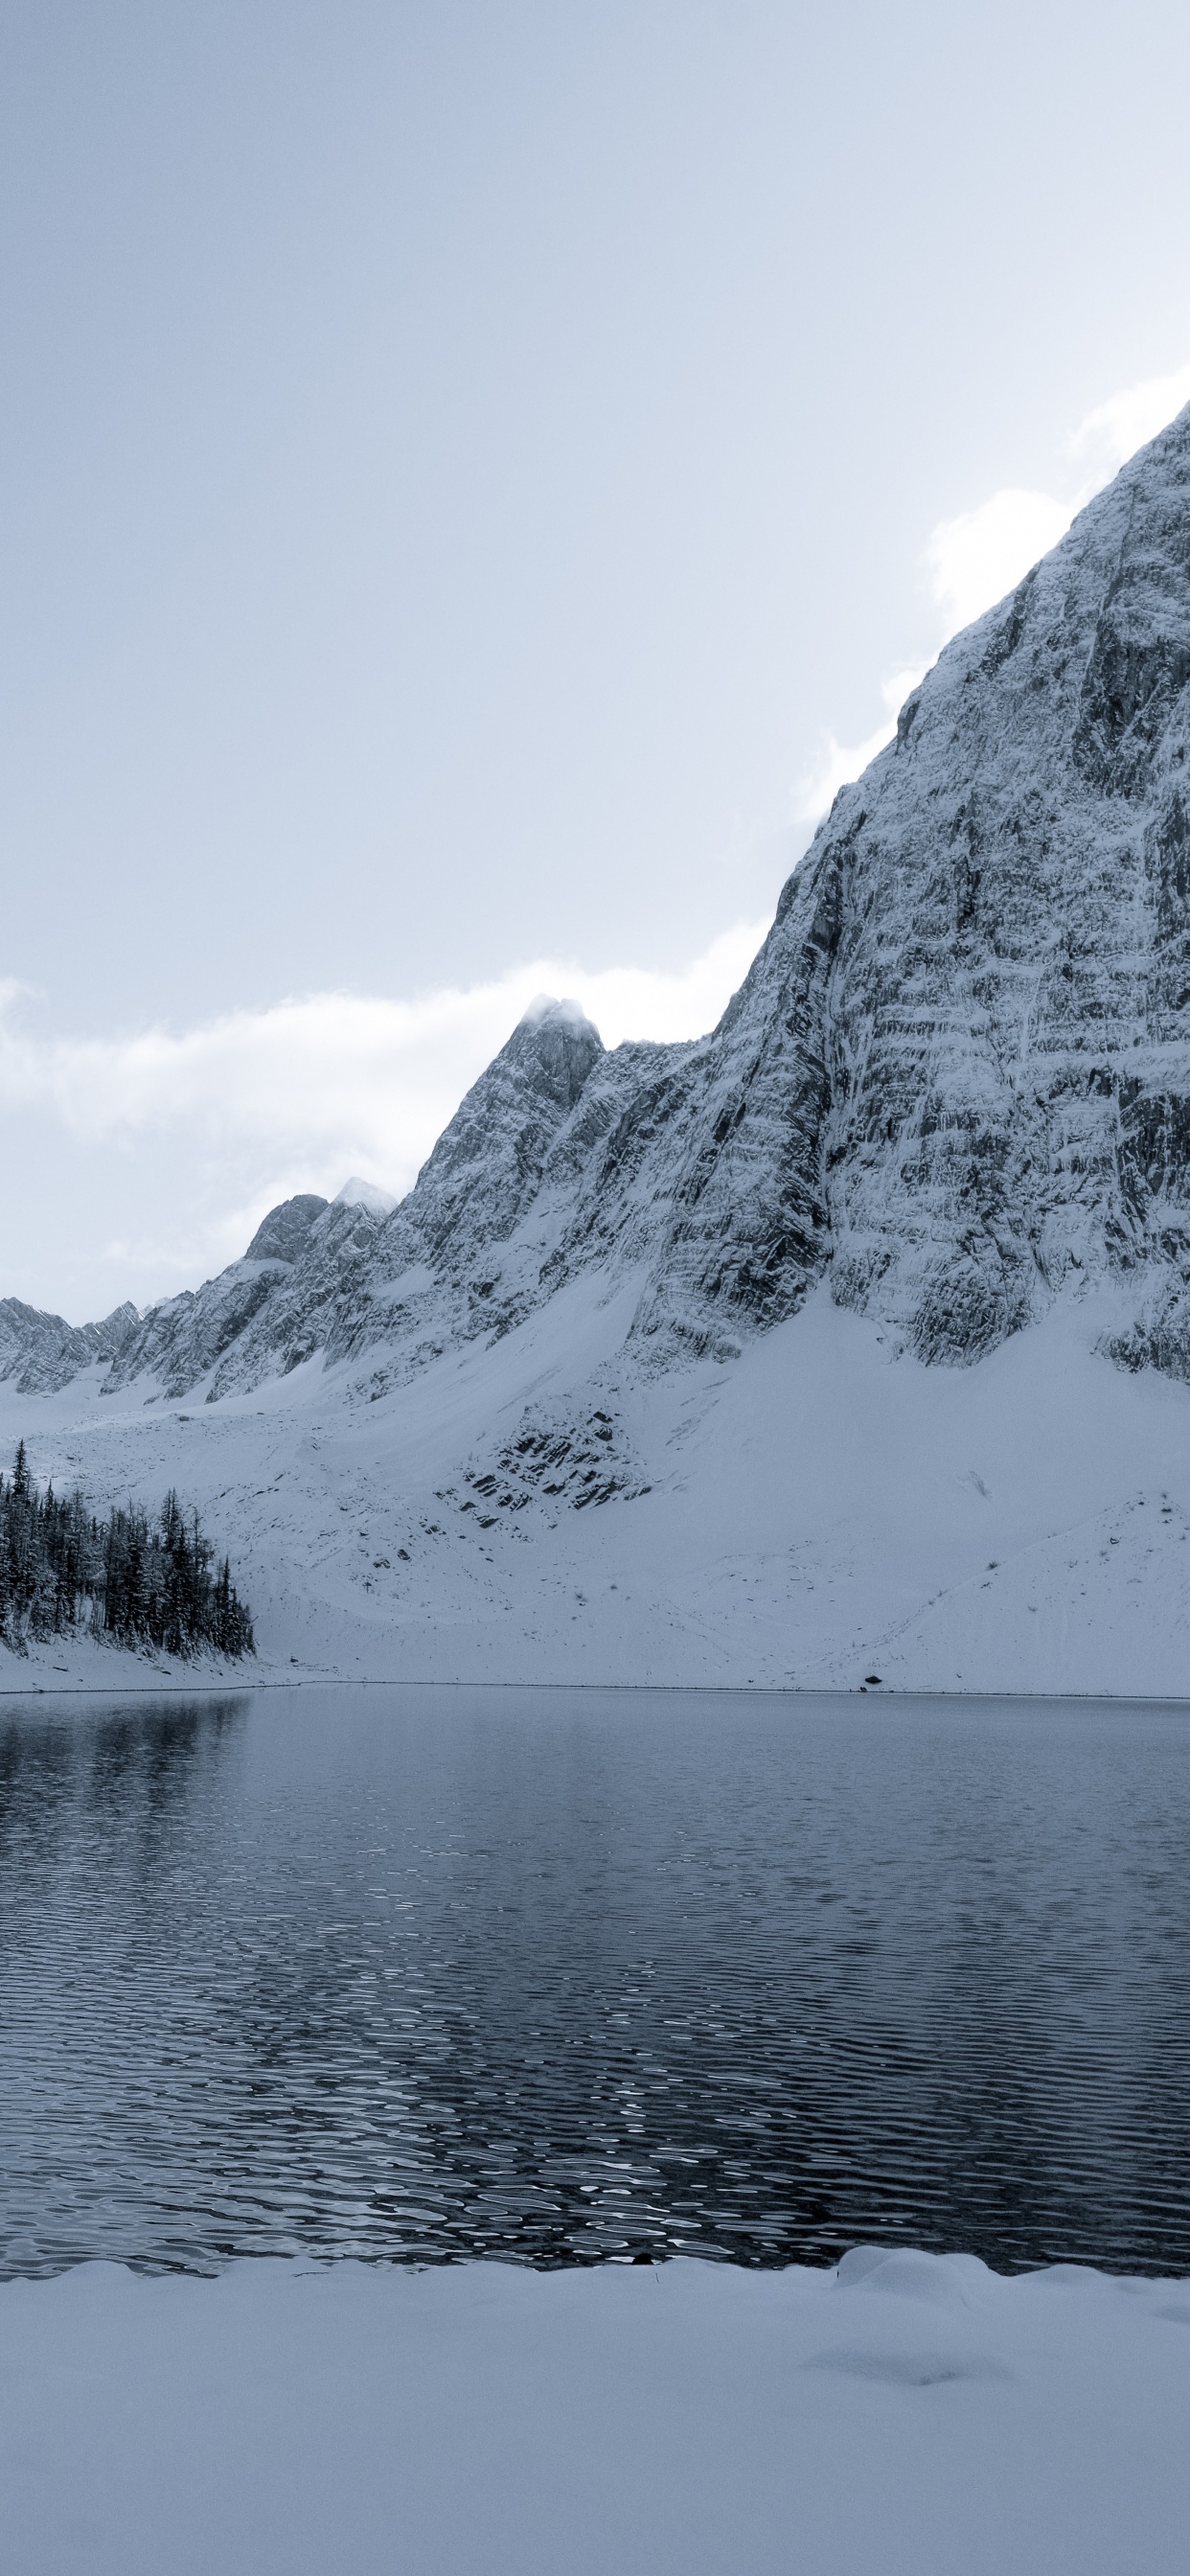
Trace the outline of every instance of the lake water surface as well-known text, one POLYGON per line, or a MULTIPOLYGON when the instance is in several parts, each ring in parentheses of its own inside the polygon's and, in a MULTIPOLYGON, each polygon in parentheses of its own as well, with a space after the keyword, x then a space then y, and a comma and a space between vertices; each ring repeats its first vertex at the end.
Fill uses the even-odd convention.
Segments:
POLYGON ((247 2252, 439 2260, 484 2253, 553 2264, 685 2250, 756 2264, 830 2260, 857 2239, 974 2250, 1002 2269, 1067 2258, 1132 2270, 1190 2271, 1190 1715, 1174 1709, 721 1695, 406 1688, 280 1691, 185 1703, 0 1702, 0 2269, 48 2273, 87 2256, 206 2271, 247 2252))

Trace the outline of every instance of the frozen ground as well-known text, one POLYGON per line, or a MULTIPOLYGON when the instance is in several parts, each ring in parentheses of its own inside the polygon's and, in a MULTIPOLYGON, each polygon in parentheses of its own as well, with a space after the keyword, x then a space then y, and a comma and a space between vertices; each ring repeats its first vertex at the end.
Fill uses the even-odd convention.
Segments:
POLYGON ((854 2253, 836 2273, 760 2273, 692 2263, 540 2274, 491 2264, 415 2272, 243 2262, 217 2280, 140 2278, 103 2264, 0 2288, 0 2447, 8 2576, 386 2576, 767 2576, 1174 2576, 1185 2567, 1190 2490, 1190 2285, 1058 2269, 1004 2281, 970 2257, 854 2253))
MULTIPOLYGON (((258 1621, 259 1677, 855 1686, 874 1671, 892 1688, 1190 1696, 1190 1389, 1152 1370, 1128 1374, 1093 1349, 1112 1318, 1091 1300, 1064 1303, 971 1368, 926 1367, 892 1351, 879 1325, 835 1307, 822 1287, 796 1317, 749 1344, 740 1358, 643 1376, 628 1371, 622 1344, 635 1283, 614 1295, 588 1274, 494 1345, 457 1348, 375 1401, 347 1368, 307 1367, 216 1405, 145 1398, 143 1383, 100 1398, 96 1376, 34 1399, 0 1386, 0 1457, 25 1433, 36 1473, 112 1501, 130 1493, 153 1505, 174 1482, 229 1551, 258 1621), (579 1441, 561 1470, 525 1474, 509 1449, 528 1419, 579 1441), (584 1441, 618 1491, 579 1509, 584 1441)), ((191 1686, 219 1674, 96 1649, 86 1640, 17 1660, 0 1649, 0 1689, 191 1686)))

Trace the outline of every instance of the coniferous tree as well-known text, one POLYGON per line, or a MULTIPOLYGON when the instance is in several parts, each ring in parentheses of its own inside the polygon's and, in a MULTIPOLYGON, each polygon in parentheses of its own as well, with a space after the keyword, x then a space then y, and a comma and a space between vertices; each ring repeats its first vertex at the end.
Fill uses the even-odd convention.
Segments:
POLYGON ((102 1521, 89 1512, 81 1493, 59 1500, 50 1484, 41 1496, 31 1476, 23 1440, 18 1447, 11 1480, 0 1475, 0 1640, 21 1652, 30 1638, 45 1639, 88 1623, 94 1635, 107 1635, 126 1648, 151 1645, 183 1657, 206 1647, 236 1659, 255 1652, 251 1615, 232 1585, 228 1558, 213 1574, 214 1553, 194 1510, 188 1520, 174 1491, 168 1494, 155 1524, 140 1510, 116 1507, 102 1521))

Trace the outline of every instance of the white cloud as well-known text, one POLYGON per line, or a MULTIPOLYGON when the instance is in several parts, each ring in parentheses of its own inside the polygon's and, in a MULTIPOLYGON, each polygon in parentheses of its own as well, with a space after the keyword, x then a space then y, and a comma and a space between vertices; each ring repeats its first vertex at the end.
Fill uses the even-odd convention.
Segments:
POLYGON ((1168 375, 1147 379, 1110 397, 1083 420, 1070 443, 1072 455, 1082 458, 1091 478, 1084 486, 1081 498, 1088 498, 1108 480, 1130 456, 1157 434, 1190 400, 1190 364, 1168 375))
POLYGON ((840 787, 856 779, 893 737, 900 708, 924 675, 924 667, 900 669, 880 683, 886 716, 866 739, 852 746, 841 744, 832 733, 826 736, 819 759, 798 784, 794 794, 793 821, 805 824, 816 823, 829 809, 840 787))
MULTIPOLYGON (((922 558, 936 619, 933 653, 1012 590, 1036 561, 1061 540, 1076 514, 1128 459, 1190 402, 1190 366, 1119 391, 1085 417, 1066 445, 1071 468, 1062 491, 1055 494, 1032 488, 1003 487, 970 511, 934 525, 922 558)), ((880 684, 886 717, 864 741, 848 746, 827 735, 819 758, 794 791, 794 821, 812 824, 827 812, 840 786, 856 778, 892 737, 899 706, 923 673, 903 670, 880 684)))
POLYGON ((1062 538, 1070 523, 1074 505, 1037 490, 1004 488, 974 510, 935 525, 925 550, 925 562, 945 641, 1014 589, 1033 564, 1062 538))
POLYGON ((611 1045, 627 1037, 671 1040, 697 1036, 713 1025, 746 972, 769 924, 738 923, 684 969, 671 973, 624 966, 589 974, 571 963, 537 959, 481 986, 441 989, 410 1000, 328 993, 289 999, 263 1011, 229 1013, 178 1035, 157 1027, 125 1038, 41 1037, 22 1024, 20 992, 0 985, 0 1114, 47 1123, 109 1167, 115 1187, 131 1145, 140 1175, 153 1169, 154 1228, 123 1229, 109 1237, 105 1260, 121 1287, 186 1277, 240 1250, 266 1206, 299 1187, 333 1194, 351 1173, 403 1194, 464 1093, 542 989, 577 999, 611 1045))

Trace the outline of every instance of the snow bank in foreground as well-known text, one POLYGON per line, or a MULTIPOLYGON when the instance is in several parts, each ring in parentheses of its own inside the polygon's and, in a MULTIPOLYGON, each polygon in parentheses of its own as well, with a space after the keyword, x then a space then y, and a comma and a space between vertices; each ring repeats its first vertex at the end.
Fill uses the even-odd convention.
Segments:
POLYGON ((238 2264, 218 2280, 142 2279, 107 2264, 0 2288, 0 2463, 9 2576, 200 2576, 503 2576, 768 2576, 959 2576, 1161 2575, 1184 2568, 1190 2488, 1190 2284, 1116 2279, 1067 2267, 1005 2281, 971 2257, 855 2251, 835 2272, 757 2273, 698 2263, 543 2274, 488 2263, 418 2272, 262 2262, 238 2264))

